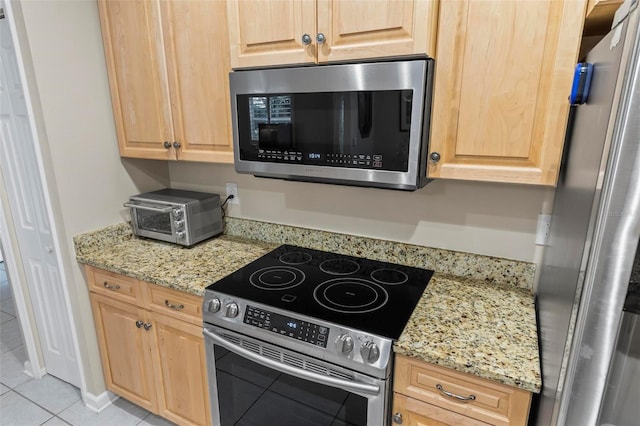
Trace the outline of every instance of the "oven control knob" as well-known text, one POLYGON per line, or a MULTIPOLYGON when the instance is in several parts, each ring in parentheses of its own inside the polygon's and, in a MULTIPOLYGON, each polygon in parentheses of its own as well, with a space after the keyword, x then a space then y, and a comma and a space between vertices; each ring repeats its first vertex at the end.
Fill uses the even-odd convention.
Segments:
POLYGON ((177 232, 176 233, 177 239, 180 240, 185 238, 186 234, 184 231, 179 231, 177 232))
POLYGON ((221 306, 221 301, 217 298, 213 298, 208 302, 207 311, 211 313, 215 313, 219 311, 221 306))
POLYGON ((173 210, 173 214, 176 219, 182 218, 184 213, 182 209, 180 208, 174 208, 173 210))
POLYGON ((338 353, 345 354, 349 354, 353 350, 354 344, 354 340, 350 335, 345 333, 338 336, 336 340, 336 348, 338 353))
POLYGON ((379 359, 380 355, 380 351, 377 345, 372 341, 366 341, 361 345, 360 353, 364 361, 368 363, 375 363, 379 359))
POLYGON ((226 317, 233 318, 237 316, 239 312, 239 310, 238 306, 235 302, 231 302, 226 305, 226 310, 225 315, 226 317))
POLYGON ((175 228, 178 230, 183 230, 184 228, 184 224, 185 224, 184 220, 176 220, 175 223, 175 228))

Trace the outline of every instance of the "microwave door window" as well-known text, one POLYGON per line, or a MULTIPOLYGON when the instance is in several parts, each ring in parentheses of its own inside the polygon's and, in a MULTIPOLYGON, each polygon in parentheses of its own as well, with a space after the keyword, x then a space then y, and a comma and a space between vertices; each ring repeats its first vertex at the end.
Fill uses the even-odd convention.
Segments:
POLYGON ((239 154, 241 160, 277 163, 315 165, 331 167, 397 171, 406 172, 408 168, 408 157, 411 132, 411 101, 414 93, 410 90, 383 90, 379 91, 357 91, 306 93, 286 93, 251 95, 237 95, 237 109, 239 154))

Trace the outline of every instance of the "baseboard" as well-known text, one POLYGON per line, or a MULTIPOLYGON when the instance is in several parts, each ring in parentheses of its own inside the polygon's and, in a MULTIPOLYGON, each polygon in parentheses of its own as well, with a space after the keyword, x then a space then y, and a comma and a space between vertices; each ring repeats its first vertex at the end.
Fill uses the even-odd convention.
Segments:
POLYGON ((99 413, 120 397, 114 393, 107 391, 105 391, 99 395, 95 395, 87 392, 84 396, 84 402, 86 407, 94 412, 99 413))
POLYGON ((23 372, 27 375, 31 377, 36 379, 40 379, 44 377, 47 373, 46 369, 44 368, 40 369, 40 372, 35 369, 33 364, 28 360, 24 362, 24 368, 23 372))

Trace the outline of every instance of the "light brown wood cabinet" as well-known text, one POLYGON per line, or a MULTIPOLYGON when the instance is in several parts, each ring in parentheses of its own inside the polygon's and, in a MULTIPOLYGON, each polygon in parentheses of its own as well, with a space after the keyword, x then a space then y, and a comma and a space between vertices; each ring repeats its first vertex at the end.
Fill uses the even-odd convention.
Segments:
POLYGON ((560 165, 569 108, 568 98, 579 50, 587 0, 493 1, 453 0, 440 2, 439 13, 430 154, 438 153, 439 161, 429 161, 428 177, 549 185, 555 185, 560 165))
POLYGON ((416 359, 396 354, 396 364, 394 372, 394 386, 393 415, 401 417, 403 425, 444 426, 450 425, 465 426, 494 425, 510 426, 527 424, 531 400, 531 393, 523 390, 424 362, 416 359), (465 402, 456 397, 467 398, 465 402), (444 393, 450 393, 456 396, 448 396, 444 393))
POLYGON ((87 266, 86 272, 106 385, 109 390, 135 403, 180 425, 209 425, 211 421, 204 344, 202 333, 202 298, 87 266))
POLYGON ((231 59, 231 66, 235 68, 269 66, 305 63, 317 63, 420 54, 434 55, 438 0, 378 0, 374 2, 359 0, 228 0, 229 35, 231 59), (322 34, 325 41, 319 42, 317 37, 322 34), (304 35, 308 36, 308 45, 303 40, 304 35))
POLYGON ((230 70, 228 32, 225 1, 138 0, 99 0, 98 3, 117 135, 121 157, 229 163, 233 162, 228 74, 230 70))

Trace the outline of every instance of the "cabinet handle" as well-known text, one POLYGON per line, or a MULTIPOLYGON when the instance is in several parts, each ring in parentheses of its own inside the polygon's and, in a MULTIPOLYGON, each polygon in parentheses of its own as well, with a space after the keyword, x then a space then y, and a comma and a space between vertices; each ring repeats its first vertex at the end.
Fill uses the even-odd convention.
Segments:
POLYGON ((138 319, 135 323, 135 324, 137 328, 141 328, 143 325, 143 321, 139 320, 138 319))
POLYGON ((165 149, 169 149, 171 147, 171 143, 169 141, 165 141, 163 145, 165 149))
POLYGON ((171 309, 177 310, 181 310, 184 309, 184 305, 182 304, 176 305, 172 304, 167 300, 165 298, 165 306, 166 306, 171 309))
POLYGON ((444 390, 443 386, 437 383, 436 388, 436 389, 440 391, 440 393, 448 397, 456 399, 460 401, 472 401, 476 399, 476 396, 472 394, 466 397, 455 394, 444 390))
POLYGON ((116 291, 120 289, 120 286, 116 284, 115 285, 111 285, 106 281, 104 281, 103 286, 107 289, 111 290, 116 291))
POLYGON ((402 424, 403 422, 402 414, 400 413, 395 413, 392 418, 394 423, 398 424, 402 424))
POLYGON ((302 44, 306 46, 306 45, 310 45, 312 41, 311 36, 308 34, 303 34, 302 39, 301 37, 302 44))
POLYGON ((325 43, 326 39, 325 35, 322 33, 318 33, 316 36, 316 43, 320 45, 325 43))
POLYGON ((152 326, 152 324, 150 323, 144 323, 143 326, 146 331, 150 330, 152 326))
POLYGON ((429 157, 432 163, 438 163, 441 158, 441 155, 437 152, 432 152, 429 157))
POLYGON ((173 141, 173 146, 176 150, 177 149, 181 147, 181 143, 180 143, 176 141, 174 143, 173 141))

